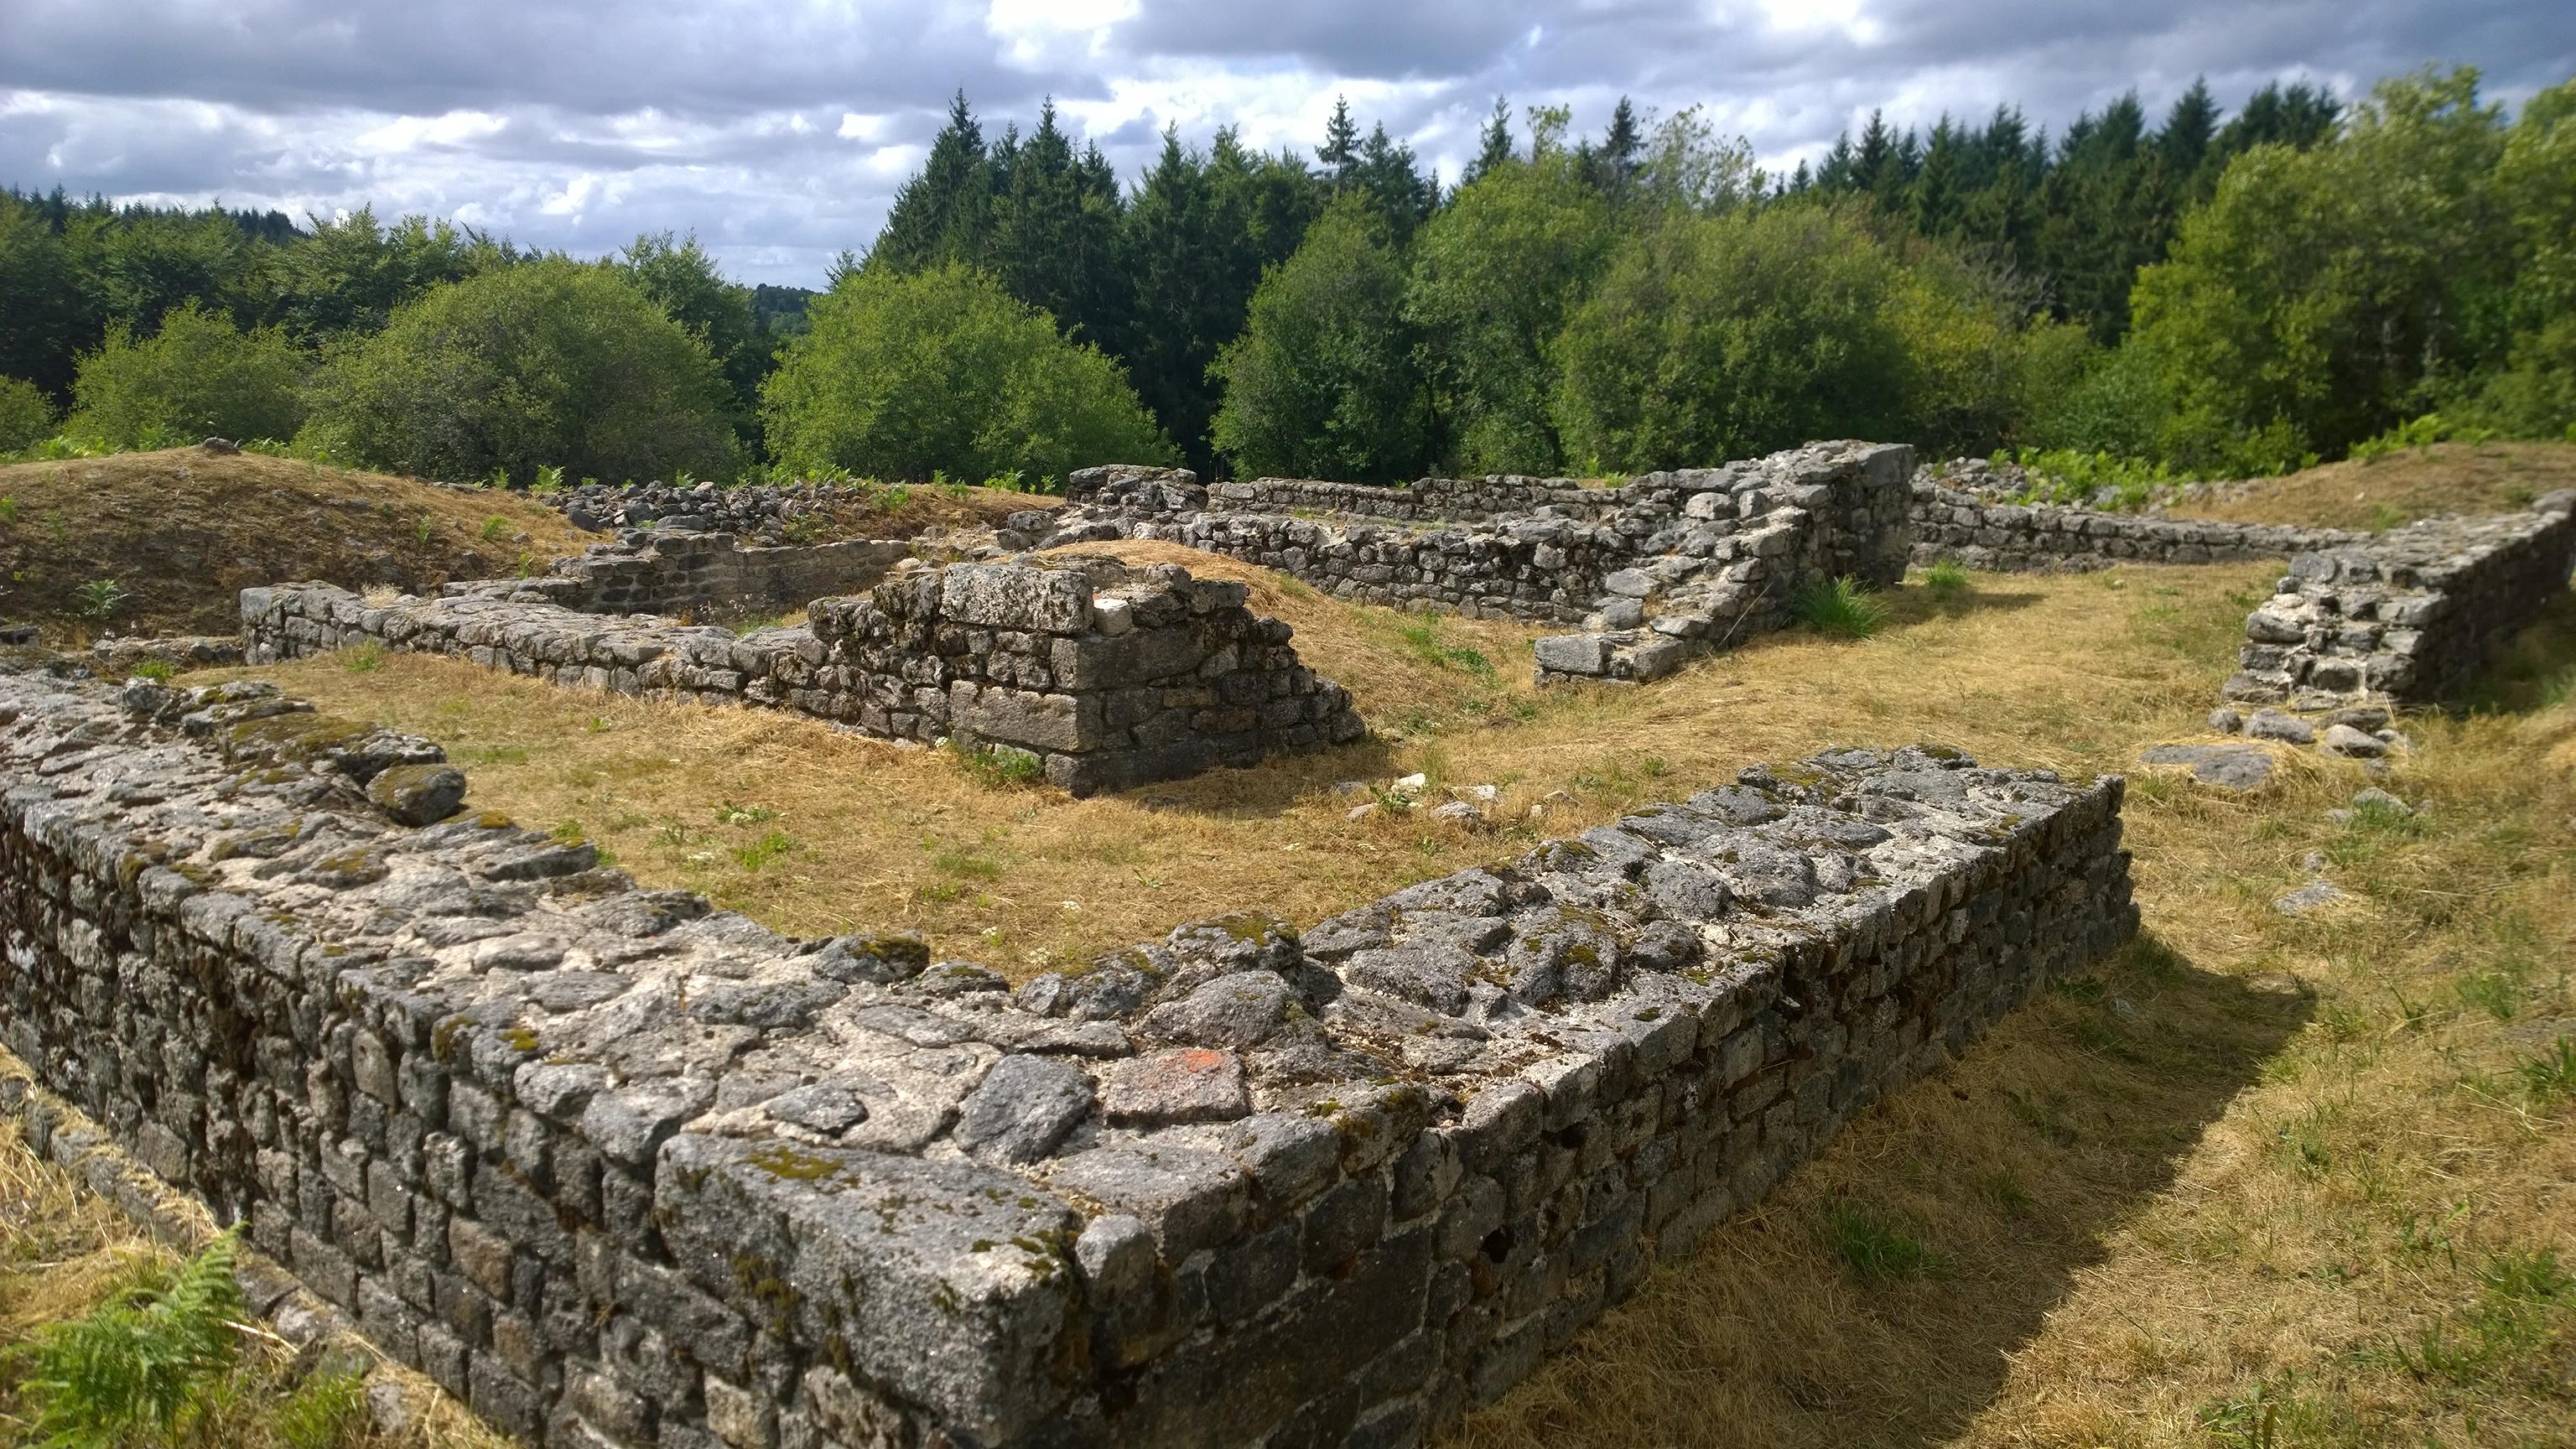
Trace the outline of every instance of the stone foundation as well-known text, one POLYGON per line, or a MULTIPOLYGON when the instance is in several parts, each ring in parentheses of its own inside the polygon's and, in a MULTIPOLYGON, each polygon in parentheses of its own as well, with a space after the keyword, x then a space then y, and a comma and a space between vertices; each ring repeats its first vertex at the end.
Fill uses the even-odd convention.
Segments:
POLYGON ((2086 572, 2124 563, 2201 564, 2273 558, 2355 543, 2369 536, 2341 531, 2111 513, 2066 506, 2004 504, 1919 479, 1912 484, 1913 562, 1921 566, 1951 560, 1972 569, 1997 572, 2086 572))
POLYGON ((1421 481, 1401 489, 1267 478, 1203 487, 1186 471, 1115 467, 1075 474, 1068 493, 1080 505, 1059 516, 1050 543, 1129 537, 1162 539, 1259 563, 1353 601, 1531 621, 1579 623, 1582 633, 1539 641, 1539 680, 1648 680, 1668 674, 1688 658, 1786 624, 1802 589, 1839 576, 1882 588, 1900 581, 1912 544, 1908 483, 1914 464, 1909 447, 1839 441, 1724 467, 1648 474, 1616 489, 1586 489, 1571 481, 1509 477, 1421 481))
POLYGON ((1957 1051, 2056 972, 2091 963, 2134 930, 2116 776, 2081 786, 1925 749, 1832 752, 1392 896, 1310 927, 1232 916, 1022 987, 896 936, 791 942, 683 893, 640 890, 581 846, 455 807, 462 783, 426 743, 329 722, 248 684, 180 692, 0 675, 0 1033, 46 1082, 411 1362, 505 1429, 555 1446, 1412 1445, 1510 1384, 1827 1141, 1840 1122, 1957 1051))
POLYGON ((908 540, 859 540, 804 546, 742 547, 731 533, 627 532, 617 543, 591 545, 582 555, 554 562, 547 574, 528 579, 460 582, 445 587, 444 594, 481 594, 527 601, 542 601, 586 613, 678 615, 711 618, 772 614, 803 606, 812 599, 870 589, 916 550, 908 540))
POLYGON ((954 742, 1026 757, 1054 784, 1080 794, 1256 762, 1267 755, 1350 743, 1364 732, 1346 691, 1298 663, 1287 624, 1250 614, 1242 584, 1196 579, 1175 566, 1131 568, 1113 560, 1060 555, 1036 561, 906 568, 864 597, 813 600, 806 626, 733 631, 591 614, 475 588, 377 606, 331 585, 297 584, 245 590, 241 601, 250 660, 264 663, 374 641, 393 649, 448 655, 552 682, 657 697, 789 707, 884 738, 954 742))
POLYGON ((2249 615, 2240 669, 2223 691, 2229 700, 2312 711, 2432 701, 2460 683, 2565 589, 2576 560, 2576 491, 2544 496, 2524 513, 2499 517, 2432 519, 2295 557, 2274 596, 2249 615))

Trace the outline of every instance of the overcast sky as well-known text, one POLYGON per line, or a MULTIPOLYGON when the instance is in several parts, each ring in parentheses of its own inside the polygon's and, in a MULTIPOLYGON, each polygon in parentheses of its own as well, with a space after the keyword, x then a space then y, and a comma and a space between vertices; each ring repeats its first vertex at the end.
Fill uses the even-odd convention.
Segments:
POLYGON ((380 216, 419 211, 585 255, 611 250, 643 230, 694 229, 740 279, 817 285, 837 249, 866 247, 961 85, 993 135, 1052 95, 1075 131, 1099 141, 1129 179, 1140 173, 1167 121, 1196 141, 1228 122, 1259 148, 1314 145, 1336 93, 1405 139, 1453 180, 1495 98, 1571 105, 1578 129, 1597 132, 1620 93, 1661 114, 1695 104, 1778 168, 1812 157, 1879 106, 1902 124, 2014 102, 2051 129, 2133 87, 2157 111, 2200 74, 2230 107, 2266 79, 2307 78, 2347 95, 2431 60, 2477 64, 2507 102, 2576 75, 2576 5, 2566 0, 1338 0, 994 0, 989 5, 863 0, 0 0, 0 185, 329 214, 372 201, 380 216))

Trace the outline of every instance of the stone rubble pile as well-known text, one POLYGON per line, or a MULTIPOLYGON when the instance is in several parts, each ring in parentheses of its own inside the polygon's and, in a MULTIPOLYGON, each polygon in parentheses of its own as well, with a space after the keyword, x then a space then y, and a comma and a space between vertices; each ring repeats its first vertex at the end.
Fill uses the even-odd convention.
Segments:
POLYGON ((249 659, 266 663, 374 641, 390 649, 447 655, 560 684, 647 696, 791 708, 883 738, 952 743, 1025 757, 1051 783, 1080 794, 1254 763, 1268 754, 1348 744, 1365 732, 1345 690, 1299 663, 1287 624, 1250 613, 1242 583, 1196 579, 1176 566, 1132 568, 1111 559, 1062 554, 1038 560, 937 566, 910 562, 864 596, 814 599, 806 625, 748 631, 671 624, 656 616, 588 614, 479 585, 377 605, 330 585, 290 584, 244 590, 241 602, 249 659))
POLYGON ((2081 786, 1932 749, 1837 750, 1385 898, 1299 931, 1269 918, 1229 916, 1022 986, 898 936, 788 941, 688 894, 639 889, 590 850, 463 808, 432 745, 328 720, 252 684, 187 691, 0 674, 0 1033, 46 1082, 362 1323, 370 1338, 515 1434, 579 1446, 1413 1444, 1509 1385, 1814 1151, 1856 1110, 1932 1068, 2057 973, 2089 964, 2134 932, 2116 776, 2081 786))
POLYGON ((521 602, 547 602, 582 613, 688 615, 699 618, 776 613, 825 595, 846 594, 872 587, 899 563, 918 556, 918 546, 910 540, 854 540, 812 545, 744 546, 730 533, 677 533, 654 530, 628 530, 614 542, 589 545, 581 555, 555 561, 545 574, 522 579, 462 581, 443 586, 443 594, 489 596, 521 602))

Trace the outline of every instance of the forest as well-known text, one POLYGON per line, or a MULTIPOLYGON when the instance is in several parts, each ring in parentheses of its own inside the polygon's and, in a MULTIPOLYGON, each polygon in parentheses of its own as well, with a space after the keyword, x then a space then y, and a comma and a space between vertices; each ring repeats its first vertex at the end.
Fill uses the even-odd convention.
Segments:
POLYGON ((1607 476, 1712 463, 1836 435, 1911 441, 1935 457, 2011 450, 2165 478, 2267 475, 2379 445, 2452 436, 2576 438, 2576 79, 2508 108, 2481 97, 2476 71, 2424 69, 2347 102, 2307 84, 2267 85, 2230 110, 2199 83, 2156 118, 2132 95, 2052 131, 2015 108, 1898 131, 1877 114, 1813 165, 1774 175, 1692 109, 1655 119, 1624 102, 1590 130, 1561 108, 1494 106, 1475 159, 1447 186, 1402 142, 1338 104, 1312 149, 1258 152, 1226 128, 1199 142, 1167 129, 1155 164, 1126 181, 1047 109, 993 132, 962 96, 871 244, 843 252, 822 292, 730 282, 692 233, 646 234, 610 258, 574 259, 433 219, 160 209, 0 190, 0 456, 57 456, 226 436, 314 458, 451 479, 941 477, 1041 489, 1096 461, 1183 461, 1206 472, 1398 481, 1430 473, 1607 476))

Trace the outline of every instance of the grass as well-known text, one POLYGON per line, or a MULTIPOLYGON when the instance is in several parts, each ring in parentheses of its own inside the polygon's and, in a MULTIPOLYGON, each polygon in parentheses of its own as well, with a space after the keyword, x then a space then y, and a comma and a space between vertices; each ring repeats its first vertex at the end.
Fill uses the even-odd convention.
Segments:
POLYGON ((2483 514, 2520 510, 2541 494, 2576 486, 2576 443, 2445 442, 2362 460, 2332 463, 2257 483, 2243 497, 2174 506, 2175 515, 2249 522, 2316 525, 2378 532, 2413 519, 2452 513, 2483 514))
POLYGON ((1884 628, 1890 615, 1886 606, 1855 579, 1845 576, 1812 582, 1799 595, 1794 604, 1795 615, 1810 628, 1827 637, 1845 640, 1867 639, 1884 628))
POLYGON ((111 1204, 29 1149, 14 1123, 0 1124, 0 1444, 197 1449, 504 1449, 507 1443, 415 1376, 396 1371, 391 1379, 420 1414, 412 1430, 395 1437, 374 1431, 357 1376, 304 1362, 282 1341, 246 1320, 223 1259, 231 1244, 200 1223, 209 1244, 190 1256, 144 1237, 111 1204))
MULTIPOLYGON (((2405 719, 2417 746, 2381 784, 2423 811, 2329 819, 2371 776, 2311 753, 2284 753, 2275 790, 2244 801, 2138 776, 2126 812, 2146 936, 1998 1024, 1967 1060, 1883 1101, 1774 1191, 1454 1436, 1467 1449, 1552 1445, 2567 1444, 2576 1332, 2558 1277, 2576 1257, 2576 993, 2576 710, 2551 689, 2576 663, 2576 597, 2567 597, 2479 680, 2463 709, 2405 719), (2332 916, 2286 919, 2269 908, 2315 850, 2355 901, 2332 916)), ((491 754, 472 770, 476 803, 530 820, 582 819, 648 884, 696 887, 798 936, 903 925, 1017 978, 1229 909, 1265 909, 1301 922, 1724 778, 1735 767, 1840 743, 1927 740, 2076 776, 2126 768, 2144 744, 2196 737, 2269 564, 1986 581, 1956 605, 1923 586, 1878 595, 1886 626, 1860 641, 1776 634, 1643 689, 1534 693, 1518 678, 1531 629, 1447 619, 1436 638, 1500 661, 1492 684, 1412 648, 1414 617, 1352 607, 1231 563, 1128 546, 1253 584, 1255 608, 1290 620, 1306 662, 1351 686, 1377 742, 1097 799, 989 789, 939 760, 785 715, 672 706, 554 689, 448 661, 393 655, 362 679, 327 658, 261 671, 322 704, 491 754), (1385 782, 1418 769, 1442 783, 1503 785, 1503 830, 1475 836, 1384 809, 1353 822, 1335 781, 1385 782), (752 869, 734 857, 784 823, 803 844, 752 869), (751 800, 776 819, 728 821, 706 802, 751 800)))
POLYGON ((523 551, 541 560, 578 552, 591 539, 538 502, 249 453, 217 457, 192 448, 0 466, 0 493, 18 501, 18 517, 0 530, 0 613, 43 625, 54 643, 68 642, 103 624, 128 633, 235 633, 239 629, 238 590, 288 579, 329 581, 354 589, 390 584, 416 593, 453 578, 502 576, 512 572, 523 551))

